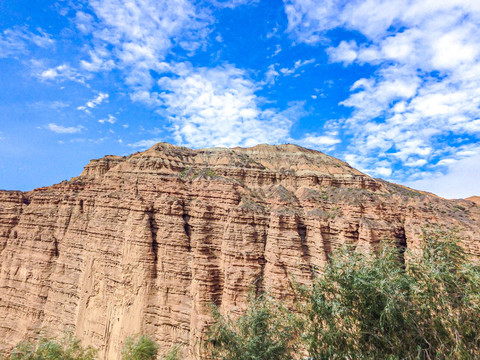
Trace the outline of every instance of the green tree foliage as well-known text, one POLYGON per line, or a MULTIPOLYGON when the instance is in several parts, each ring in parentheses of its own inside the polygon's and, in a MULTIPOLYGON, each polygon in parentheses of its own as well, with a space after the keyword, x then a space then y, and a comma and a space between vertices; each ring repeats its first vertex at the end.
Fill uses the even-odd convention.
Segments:
MULTIPOLYGON (((6 360, 92 360, 96 358, 96 353, 97 351, 90 347, 84 348, 78 339, 74 338, 72 334, 67 334, 60 340, 44 337, 40 337, 36 342, 21 342, 14 348, 9 356, 2 357, 6 360)), ((1 354, 0 359, 2 359, 1 354)))
MULTIPOLYGON (((92 360, 96 359, 97 350, 90 347, 85 348, 81 346, 80 341, 70 334, 66 334, 61 340, 45 337, 40 337, 36 342, 21 342, 12 350, 10 356, 0 355, 0 360, 92 360)), ((159 347, 156 342, 144 335, 140 335, 136 337, 130 337, 126 339, 122 352, 122 360, 150 360, 157 359, 158 349, 159 347)), ((172 349, 158 359, 160 360, 180 360, 180 354, 181 346, 178 345, 171 348, 172 349)))
POLYGON ((453 233, 435 232, 425 233, 425 238, 422 257, 414 257, 409 263, 407 274, 411 282, 409 295, 414 306, 415 313, 415 329, 422 342, 421 358, 430 359, 480 359, 480 268, 478 264, 470 261, 453 233))
POLYGON ((313 360, 334 359, 480 359, 480 269, 478 265, 470 261, 453 234, 440 231, 425 232, 422 248, 403 253, 393 242, 383 242, 375 254, 361 254, 348 247, 335 252, 323 272, 316 277, 311 286, 299 286, 296 319, 292 321, 279 304, 263 299, 251 299, 247 312, 235 322, 214 312, 216 322, 209 334, 209 342, 213 358, 227 360, 257 360, 304 358, 313 360))
POLYGON ((284 360, 291 359, 294 353, 293 334, 295 330, 295 324, 290 313, 285 309, 264 296, 257 297, 250 295, 249 307, 244 315, 235 321, 230 318, 219 313, 218 309, 214 308, 215 324, 210 328, 207 346, 211 350, 212 358, 227 360, 284 360))
POLYGON ((365 256, 345 247, 335 254, 323 273, 315 280, 312 287, 300 289, 304 300, 302 309, 304 328, 303 339, 310 355, 314 359, 376 358, 382 354, 403 353, 405 346, 404 334, 408 332, 408 319, 404 319, 405 299, 409 284, 395 248, 391 246, 382 246, 378 256, 365 256))
POLYGON ((128 337, 126 340, 122 350, 122 360, 151 360, 156 359, 158 352, 159 348, 158 344, 148 337, 144 335, 142 335, 135 337, 128 337))
MULTIPOLYGON (((157 359, 158 354, 159 350, 159 345, 153 340, 149 337, 145 335, 137 335, 139 336, 128 337, 125 341, 124 345, 122 349, 122 360, 152 360, 157 359)), ((159 360, 180 360, 181 352, 181 345, 175 345, 165 354, 159 357, 159 360)))

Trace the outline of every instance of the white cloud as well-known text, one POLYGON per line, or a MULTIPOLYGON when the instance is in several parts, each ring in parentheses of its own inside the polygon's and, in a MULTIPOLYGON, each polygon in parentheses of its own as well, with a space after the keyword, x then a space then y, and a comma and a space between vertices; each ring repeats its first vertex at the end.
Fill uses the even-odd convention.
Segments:
POLYGON ((86 103, 86 106, 90 108, 93 108, 101 104, 101 103, 105 101, 109 98, 109 94, 107 93, 100 92, 95 98, 91 100, 86 103))
POLYGON ((461 144, 478 142, 480 135, 480 41, 480 2, 461 0, 444 1, 430 0, 367 0, 343 1, 285 0, 285 9, 289 23, 287 31, 298 41, 310 44, 328 43, 327 31, 336 28, 341 28, 362 34, 364 39, 357 37, 326 48, 330 61, 343 63, 347 65, 354 63, 377 66, 377 71, 370 77, 359 79, 351 86, 351 95, 340 104, 352 108, 352 114, 344 122, 343 129, 353 137, 345 157, 351 159, 360 169, 381 175, 404 180, 411 179, 421 173, 436 172, 434 164, 447 164, 441 159, 454 158, 462 151, 461 144), (385 161, 387 165, 378 166, 378 161, 385 161), (454 145, 446 146, 445 140, 454 145))
POLYGON ((50 108, 58 110, 63 109, 70 107, 70 103, 69 102, 59 101, 54 101, 49 104, 49 106, 50 108))
POLYGON ((297 60, 292 68, 282 68, 278 71, 281 71, 279 72, 286 76, 295 74, 298 69, 302 67, 313 63, 314 61, 315 63, 315 59, 310 59, 308 60, 297 60))
POLYGON ((87 34, 92 33, 95 27, 95 21, 93 16, 92 15, 82 11, 77 11, 75 15, 75 22, 78 29, 83 33, 87 34))
POLYGON ((128 145, 128 146, 138 149, 143 150, 147 149, 151 147, 157 143, 161 141, 161 139, 150 139, 148 140, 141 140, 137 142, 129 144, 128 145))
POLYGON ((423 159, 410 159, 410 161, 409 162, 405 162, 405 166, 416 167, 420 167, 426 164, 427 164, 427 160, 423 159))
POLYGON ((108 93, 100 92, 99 92, 97 96, 90 100, 83 106, 81 106, 77 107, 78 110, 82 110, 88 113, 89 113, 89 109, 92 109, 99 105, 104 101, 108 101, 109 95, 108 93))
MULTIPOLYGON (((277 35, 279 31, 279 27, 278 24, 275 25, 271 31, 267 33, 266 38, 268 39, 272 38, 277 35)), ((278 45, 276 45, 277 49, 277 50, 281 47, 278 45)), ((281 52, 281 49, 280 50, 281 52)))
POLYGON ((279 72, 275 70, 275 64, 270 64, 266 73, 265 74, 265 84, 272 85, 273 85, 280 74, 279 72))
MULTIPOLYGON (((180 48, 191 53, 205 45, 213 19, 208 12, 208 6, 201 7, 188 0, 138 0, 134 2, 127 0, 88 0, 89 7, 76 14, 77 27, 83 32, 93 36, 93 45, 89 51, 89 59, 81 60, 81 67, 88 72, 106 71, 115 69, 124 75, 125 82, 130 88, 129 96, 132 101, 140 102, 154 109, 169 120, 171 132, 178 143, 196 147, 207 146, 246 146, 264 142, 277 143, 289 139, 289 132, 294 116, 287 111, 264 107, 265 100, 255 94, 260 85, 251 80, 246 72, 228 64, 213 68, 194 68, 187 62, 172 61, 167 56, 180 48), (158 81, 153 80, 152 72, 164 76, 158 81), (96 16, 88 15, 89 10, 96 16)), ((231 8, 257 2, 249 0, 211 1, 214 6, 231 8)), ((315 60, 298 60, 287 73, 291 74, 315 60)), ((272 67, 266 77, 272 84, 280 73, 272 67)), ((152 144, 153 139, 146 139, 129 146, 144 148, 152 144)), ((78 109, 89 111, 88 103, 78 109)), ((300 115, 300 104, 293 104, 300 115)), ((102 119, 104 124, 109 119, 102 119)))
POLYGON ((465 198, 471 196, 480 194, 480 153, 475 155, 450 163, 446 173, 437 172, 432 174, 425 174, 425 178, 420 180, 408 182, 407 185, 413 188, 428 191, 439 195, 446 198, 465 198))
POLYGON ((97 22, 83 11, 76 14, 77 25, 82 31, 93 34, 95 46, 90 50, 90 61, 83 60, 80 65, 87 71, 109 70, 115 67, 123 71, 127 84, 149 91, 155 82, 150 74, 150 69, 161 73, 168 70, 168 65, 164 61, 166 56, 172 48, 179 47, 192 52, 204 44, 205 38, 209 32, 208 25, 213 21, 204 10, 197 8, 188 0, 139 0, 134 2, 126 0, 89 0, 89 4, 96 16, 97 22))
POLYGON ((373 170, 373 172, 374 174, 382 177, 390 177, 392 173, 392 169, 388 167, 378 167, 373 170))
POLYGON ((4 30, 0 35, 0 58, 10 57, 28 53, 30 44, 42 48, 47 48, 53 46, 55 43, 51 36, 39 28, 36 33, 28 31, 26 27, 15 27, 4 30))
POLYGON ((51 80, 56 78, 69 71, 69 69, 67 65, 61 65, 54 68, 52 68, 45 70, 40 73, 40 78, 51 80))
POLYGON ((35 34, 30 32, 25 32, 25 38, 37 46, 43 48, 48 48, 54 46, 55 42, 51 37, 51 36, 41 29, 37 29, 37 30, 39 34, 35 34))
POLYGON ((288 26, 287 31, 292 32, 299 41, 311 44, 317 43, 324 39, 323 31, 339 26, 342 22, 337 16, 340 11, 341 3, 343 2, 332 0, 326 0, 320 3, 316 0, 284 0, 285 4, 285 9, 288 19, 288 26))
POLYGON ((261 0, 210 0, 213 5, 218 7, 221 8, 230 8, 232 9, 239 6, 246 5, 252 5, 256 4, 261 0))
POLYGON ((310 148, 318 149, 323 151, 330 152, 334 151, 337 144, 342 143, 338 135, 338 132, 327 132, 323 135, 307 134, 302 138, 297 140, 300 145, 310 148))
MULTIPOLYGON (((178 143, 184 144, 196 147, 211 146, 249 146, 261 143, 278 143, 289 138, 289 132, 292 122, 290 115, 272 108, 261 109, 260 100, 255 94, 258 86, 249 79, 244 71, 231 66, 224 67, 192 69, 182 77, 164 77, 159 80, 159 86, 166 91, 161 97, 163 108, 161 114, 166 115, 172 124, 171 128, 178 143)), ((294 108, 302 104, 292 104, 294 108)))
POLYGON ((107 118, 98 120, 98 122, 102 124, 107 123, 113 124, 117 121, 116 117, 113 116, 109 114, 107 118))
POLYGON ((342 62, 346 65, 351 63, 356 60, 357 56, 357 46, 354 40, 349 41, 341 41, 337 48, 331 47, 326 50, 328 55, 329 55, 330 61, 337 62, 342 62))
POLYGON ((111 59, 109 59, 109 52, 105 48, 98 46, 95 51, 91 50, 89 51, 90 57, 90 62, 85 60, 81 60, 80 63, 81 67, 86 70, 92 72, 105 71, 109 71, 115 67, 114 61, 111 59))
POLYGON ((62 110, 67 108, 71 106, 70 102, 67 102, 58 100, 55 100, 51 101, 39 101, 29 104, 32 106, 36 108, 45 109, 45 108, 57 110, 62 110))
POLYGON ((276 68, 279 64, 277 63, 268 65, 268 69, 265 73, 265 78, 263 81, 263 85, 274 85, 277 79, 281 76, 290 76, 296 74, 297 70, 307 65, 314 63, 316 59, 310 59, 306 60, 297 60, 294 64, 292 68, 281 68, 277 70, 276 68))
POLYGON ((278 44, 275 45, 275 50, 273 54, 272 53, 272 57, 278 55, 282 50, 281 46, 278 44))
POLYGON ((82 126, 70 127, 66 127, 53 123, 49 123, 46 127, 47 129, 60 134, 72 134, 79 133, 84 129, 82 126))
POLYGON ((83 83, 85 82, 86 77, 68 64, 64 64, 56 66, 48 69, 42 61, 35 60, 31 60, 34 75, 41 81, 63 81, 68 80, 83 83))

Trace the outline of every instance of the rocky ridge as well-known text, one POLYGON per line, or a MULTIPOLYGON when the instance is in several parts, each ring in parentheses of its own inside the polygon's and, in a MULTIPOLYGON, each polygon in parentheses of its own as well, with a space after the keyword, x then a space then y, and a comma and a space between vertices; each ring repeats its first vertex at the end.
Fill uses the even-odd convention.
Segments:
POLYGON ((118 359, 123 340, 130 334, 145 333, 152 335, 164 349, 181 342, 189 359, 201 359, 200 338, 211 321, 210 304, 215 303, 225 312, 239 313, 243 308, 249 291, 267 289, 275 296, 289 299, 292 295, 290 281, 293 275, 297 281, 308 283, 314 273, 324 265, 333 250, 345 243, 353 244, 360 251, 371 251, 383 238, 395 239, 400 246, 416 248, 421 240, 422 228, 431 224, 457 229, 467 250, 474 255, 480 255, 480 206, 473 201, 450 201, 367 176, 341 161, 319 152, 294 145, 260 145, 250 148, 213 148, 196 150, 160 143, 148 150, 125 157, 109 156, 89 162, 80 176, 53 186, 26 192, 0 191, 0 349, 7 349, 42 328, 56 336, 70 329, 83 341, 100 349, 99 359, 118 359))

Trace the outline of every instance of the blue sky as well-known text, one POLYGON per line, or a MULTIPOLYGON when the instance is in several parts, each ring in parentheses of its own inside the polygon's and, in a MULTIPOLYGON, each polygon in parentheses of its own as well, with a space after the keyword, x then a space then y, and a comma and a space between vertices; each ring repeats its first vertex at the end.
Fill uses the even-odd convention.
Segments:
POLYGON ((283 0, 202 0, 128 0, 38 1, 0 1, 0 188, 28 190, 55 183, 79 174, 90 159, 110 154, 125 155, 148 148, 156 142, 163 141, 195 148, 217 146, 250 146, 260 143, 294 143, 319 150, 346 161, 368 174, 451 198, 480 195, 480 2, 476 0, 283 0))

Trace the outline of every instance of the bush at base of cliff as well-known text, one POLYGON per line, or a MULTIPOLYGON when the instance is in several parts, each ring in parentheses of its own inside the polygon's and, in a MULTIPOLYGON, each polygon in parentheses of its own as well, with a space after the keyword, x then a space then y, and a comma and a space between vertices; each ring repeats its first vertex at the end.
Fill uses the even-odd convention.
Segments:
POLYGON ((295 323, 290 313, 283 307, 265 296, 255 297, 252 293, 249 298, 249 307, 244 315, 235 321, 228 317, 222 316, 215 307, 213 313, 216 321, 209 331, 209 338, 207 343, 213 359, 234 360, 290 360, 294 354, 294 343, 295 323))
POLYGON ((292 322, 275 310, 280 304, 260 302, 252 299, 246 314, 237 321, 215 314, 217 322, 211 328, 209 342, 215 359, 269 360, 276 358, 261 355, 272 346, 278 349, 284 358, 306 358, 311 360, 336 359, 480 359, 480 267, 470 261, 452 234, 439 231, 425 232, 422 250, 403 253, 395 244, 386 242, 381 245, 376 254, 361 254, 348 247, 336 252, 323 272, 316 277, 312 286, 298 287, 297 320, 292 322), (249 326, 254 328, 259 320, 260 331, 248 330, 249 326), (289 329, 284 334, 276 329, 289 329), (249 351, 256 346, 258 350, 254 352, 249 351))
POLYGON ((34 342, 21 342, 14 348, 9 356, 3 357, 0 354, 0 359, 11 360, 95 360, 97 351, 90 347, 82 348, 80 341, 72 336, 71 334, 67 334, 63 338, 59 340, 43 337, 34 342))
POLYGON ((127 338, 123 347, 122 352, 122 360, 149 360, 156 359, 158 352, 159 347, 158 347, 157 343, 148 337, 143 335, 136 337, 131 337, 127 338))
MULTIPOLYGON (((128 337, 125 341, 124 345, 122 349, 122 360, 153 360, 157 359, 159 349, 159 345, 152 339, 145 335, 140 335, 133 337, 128 337)), ((178 345, 172 347, 171 350, 162 356, 160 356, 160 360, 180 360, 180 346, 178 345)))

